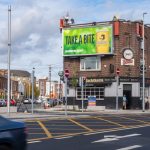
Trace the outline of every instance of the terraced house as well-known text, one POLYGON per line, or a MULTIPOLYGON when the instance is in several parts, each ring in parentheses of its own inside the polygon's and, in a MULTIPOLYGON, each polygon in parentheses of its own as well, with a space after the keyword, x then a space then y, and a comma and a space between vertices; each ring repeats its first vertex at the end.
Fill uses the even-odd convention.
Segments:
MULTIPOLYGON (((66 19, 60 19, 60 28, 62 32, 62 45, 64 65, 64 71, 66 68, 69 72, 69 76, 68 105, 81 105, 83 98, 85 105, 87 103, 89 96, 96 96, 96 106, 104 106, 107 108, 116 108, 116 96, 118 95, 119 108, 122 108, 122 99, 123 95, 127 95, 127 108, 131 109, 142 108, 142 75, 143 61, 142 54, 143 28, 142 30, 143 22, 141 21, 134 21, 118 19, 114 17, 113 21, 99 22, 88 23, 82 24, 72 24, 68 23, 66 19), (80 82, 82 77, 84 77, 85 81, 82 96, 82 90, 80 82), (119 82, 116 82, 117 72, 119 73, 119 82), (76 80, 76 84, 72 84, 72 80, 76 80)), ((145 24, 144 28, 145 34, 144 38, 145 44, 145 84, 145 97, 149 98, 150 96, 150 32, 150 26, 145 24)))

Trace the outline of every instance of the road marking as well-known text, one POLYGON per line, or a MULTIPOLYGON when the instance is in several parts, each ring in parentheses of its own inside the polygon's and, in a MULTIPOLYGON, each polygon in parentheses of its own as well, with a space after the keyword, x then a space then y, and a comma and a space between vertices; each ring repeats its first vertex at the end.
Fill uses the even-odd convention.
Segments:
POLYGON ((38 143, 42 141, 29 141, 26 143, 30 144, 34 143, 38 143))
POLYGON ((61 139, 72 138, 74 136, 69 136, 65 137, 55 138, 53 139, 61 139))
POLYGON ((98 141, 94 141, 91 143, 105 142, 112 141, 116 141, 120 139, 129 137, 133 137, 141 135, 142 134, 128 134, 130 135, 120 136, 115 135, 111 136, 113 135, 109 136, 110 135, 104 136, 104 139, 96 140, 98 141))
POLYGON ((71 119, 67 119, 70 121, 83 128, 91 132, 95 131, 91 129, 82 124, 79 124, 81 123, 74 121, 76 120, 71 119))
POLYGON ((129 146, 124 148, 116 149, 119 150, 132 150, 133 149, 143 147, 140 145, 132 145, 134 146, 129 146))
POLYGON ((102 120, 110 123, 121 127, 125 128, 127 127, 123 125, 109 120, 101 118, 102 117, 93 117, 99 120, 102 120))
POLYGON ((146 122, 141 120, 130 118, 122 116, 117 116, 120 118, 126 119, 139 122, 146 124, 149 124, 149 122, 146 122))
POLYGON ((41 127, 44 131, 48 138, 52 138, 52 135, 45 126, 41 121, 37 121, 41 127))

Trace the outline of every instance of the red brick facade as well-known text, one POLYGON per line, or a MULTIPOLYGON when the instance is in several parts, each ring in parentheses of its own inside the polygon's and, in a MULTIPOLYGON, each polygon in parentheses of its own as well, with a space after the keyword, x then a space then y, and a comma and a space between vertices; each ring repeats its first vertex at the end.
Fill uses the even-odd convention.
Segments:
MULTIPOLYGON (((115 76, 115 70, 114 73, 110 73, 110 64, 113 64, 116 71, 116 67, 120 69, 120 76, 122 76, 129 77, 127 76, 134 77, 139 77, 140 75, 140 59, 142 59, 142 54, 141 45, 142 37, 139 36, 136 32, 137 28, 136 27, 136 22, 120 21, 119 27, 120 31, 120 34, 117 36, 113 36, 114 53, 115 54, 106 56, 107 55, 102 56, 101 61, 101 71, 95 72, 97 71, 87 71, 89 72, 84 71, 80 71, 80 57, 64 57, 64 68, 65 68, 69 69, 70 75, 70 79, 72 76, 74 71, 77 70, 77 73, 81 75, 79 76, 94 77, 104 77, 109 76, 107 77, 115 76), (121 66, 121 58, 123 58, 123 50, 126 48, 131 48, 133 51, 135 61, 135 65, 133 66, 121 66)), ((146 77, 150 77, 150 68, 149 70, 150 64, 150 59, 148 59, 148 56, 150 56, 150 49, 149 51, 150 43, 150 27, 146 26, 145 27, 145 61, 147 70, 146 71, 146 77)))
MULTIPOLYGON (((142 52, 142 41, 143 41, 142 37, 143 33, 142 28, 142 22, 138 22, 126 21, 119 20, 117 21, 113 21, 102 23, 96 23, 96 25, 100 25, 111 24, 113 27, 113 53, 109 55, 100 55, 101 59, 101 70, 99 71, 81 71, 80 68, 80 58, 85 57, 91 57, 89 56, 64 56, 64 69, 68 69, 70 73, 69 79, 70 78, 71 79, 75 76, 78 80, 81 76, 85 76, 88 79, 112 78, 115 79, 116 75, 116 71, 118 67, 120 71, 119 77, 120 77, 121 86, 120 84, 119 99, 121 100, 124 93, 126 93, 130 102, 130 109, 133 105, 133 107, 141 107, 141 103, 140 98, 141 96, 140 91, 142 83, 142 71, 140 70, 142 62, 141 62, 143 58, 142 52), (121 61, 131 61, 126 59, 123 56, 125 49, 130 49, 133 53, 133 59, 132 57, 134 64, 132 65, 127 65, 121 64, 121 61), (123 80, 124 78, 128 80, 123 80), (127 85, 129 85, 128 87, 127 89, 127 85)), ((149 60, 150 54, 150 26, 145 26, 145 46, 145 65, 146 69, 145 74, 145 84, 147 88, 146 90, 148 91, 146 96, 150 96, 150 58, 149 60)), ((104 89, 104 95, 103 101, 97 101, 97 105, 107 105, 107 103, 111 103, 113 100, 113 105, 109 104, 109 106, 115 105, 115 101, 116 93, 117 92, 113 91, 116 86, 112 80, 111 85, 103 85, 104 89), (110 95, 109 92, 108 92, 111 88, 112 92, 110 95), (108 88, 111 87, 110 89, 108 88)), ((77 96, 75 94, 76 103, 79 104, 77 100, 77 96)), ((85 27, 88 25, 84 24, 81 26, 85 27)), ((102 86, 99 82, 99 87, 103 87, 102 86)), ((67 26, 67 28, 71 28, 71 26, 67 26)), ((88 24, 89 25, 88 26, 92 25, 94 24, 88 24)), ((70 97, 70 102, 71 100, 71 95, 70 97)), ((75 25, 73 26, 77 26, 79 25, 75 25)), ((121 106, 121 102, 120 100, 120 104, 121 106)), ((96 85, 92 86, 95 87, 96 85)))

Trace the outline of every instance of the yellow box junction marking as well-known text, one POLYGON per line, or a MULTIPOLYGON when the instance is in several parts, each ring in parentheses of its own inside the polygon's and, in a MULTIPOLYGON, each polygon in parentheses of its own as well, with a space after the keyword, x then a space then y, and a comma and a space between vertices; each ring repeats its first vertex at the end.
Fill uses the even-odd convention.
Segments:
POLYGON ((72 119, 67 119, 70 121, 83 128, 91 132, 95 131, 91 129, 82 124, 81 124, 78 122, 72 119))
POLYGON ((146 122, 141 120, 130 118, 122 116, 117 116, 120 118, 121 118, 134 121, 140 122, 146 124, 150 124, 149 122, 146 122))
POLYGON ((44 131, 48 138, 52 138, 52 135, 45 126, 41 121, 37 121, 41 127, 44 131))
POLYGON ((102 117, 93 117, 99 120, 102 120, 110 123, 121 127, 125 128, 127 127, 123 125, 109 120, 101 118, 102 117))

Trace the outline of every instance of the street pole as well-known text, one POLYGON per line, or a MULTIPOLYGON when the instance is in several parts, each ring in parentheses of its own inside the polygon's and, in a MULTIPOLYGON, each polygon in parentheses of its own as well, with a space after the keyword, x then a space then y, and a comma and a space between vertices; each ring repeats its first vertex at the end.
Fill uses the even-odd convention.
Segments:
POLYGON ((118 85, 119 79, 119 75, 117 73, 116 78, 116 110, 118 110, 118 85))
POLYGON ((83 77, 81 77, 81 87, 82 99, 82 113, 83 111, 84 105, 83 100, 84 100, 83 87, 83 77))
POLYGON ((50 90, 50 100, 51 98, 51 64, 49 67, 49 78, 50 90))
POLYGON ((34 69, 36 68, 33 68, 32 73, 32 115, 33 113, 33 107, 34 95, 34 69))
POLYGON ((66 76, 64 76, 65 80, 65 114, 67 117, 67 80, 68 80, 66 76))
POLYGON ((7 104, 7 111, 9 116, 10 114, 10 61, 11 47, 11 6, 8 6, 8 73, 7 88, 8 88, 7 91, 8 92, 7 95, 7 101, 8 99, 7 104))
POLYGON ((13 99, 13 81, 12 76, 13 78, 13 72, 11 75, 11 99, 13 99))
POLYGON ((143 95, 143 100, 142 103, 143 101, 142 110, 144 113, 145 109, 145 51, 144 53, 145 49, 145 42, 144 38, 145 34, 144 23, 144 15, 148 14, 147 13, 143 13, 143 43, 142 41, 143 45, 142 44, 143 52, 143 68, 142 73, 143 71, 143 93, 142 91, 143 95))
POLYGON ((29 92, 28 90, 29 93, 28 98, 30 101, 30 78, 29 81, 29 92))

